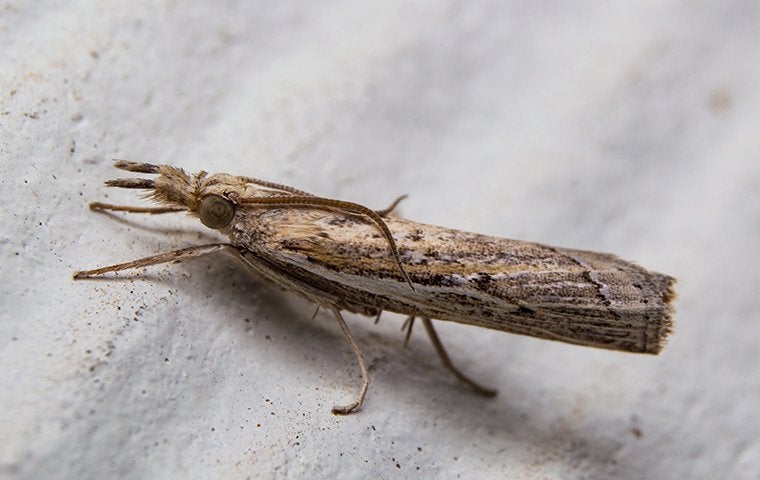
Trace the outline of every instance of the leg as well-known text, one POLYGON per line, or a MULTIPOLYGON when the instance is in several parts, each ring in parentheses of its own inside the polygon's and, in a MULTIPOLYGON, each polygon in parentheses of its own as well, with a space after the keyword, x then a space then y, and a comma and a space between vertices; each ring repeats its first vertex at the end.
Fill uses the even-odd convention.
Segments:
POLYGON ((395 199, 389 206, 384 209, 380 210, 376 210, 375 212, 382 217, 384 217, 391 213, 401 201, 408 197, 408 195, 404 194, 395 199))
POLYGON ((411 336, 413 327, 416 317, 411 315, 406 318, 406 319, 402 325, 401 329, 402 331, 406 330, 403 346, 403 349, 407 347, 411 336))
POLYGON ((427 318, 422 318, 423 325, 432 343, 434 348, 445 368, 449 370, 455 377, 467 385, 476 392, 485 396, 491 397, 496 395, 496 390, 487 388, 482 386, 470 379, 462 373, 454 366, 444 348, 438 336, 433 327, 431 320, 427 318))
POLYGON ((84 279, 99 276, 106 273, 117 272, 124 270, 145 267, 164 263, 175 262, 203 256, 216 252, 225 251, 239 255, 239 251, 234 246, 227 244, 210 244, 206 245, 196 246, 164 253, 124 263, 112 265, 96 269, 74 272, 73 279, 84 279))
POLYGON ((186 211, 188 210, 186 208, 170 207, 139 207, 116 205, 97 202, 91 202, 89 205, 90 209, 95 210, 124 211, 134 213, 144 213, 159 214, 186 211))
POLYGON ((359 393, 354 401, 344 406, 337 405, 332 408, 332 414, 348 414, 360 407, 363 402, 365 396, 369 385, 369 373, 362 353, 351 334, 339 310, 332 306, 330 309, 339 325, 346 341, 348 342, 358 361, 362 376, 362 384, 359 393))

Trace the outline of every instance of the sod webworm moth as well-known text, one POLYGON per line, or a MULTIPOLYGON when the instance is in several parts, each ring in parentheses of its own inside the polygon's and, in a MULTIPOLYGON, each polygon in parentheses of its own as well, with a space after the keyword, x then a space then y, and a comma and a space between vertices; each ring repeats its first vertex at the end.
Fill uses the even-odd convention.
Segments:
POLYGON ((357 359, 362 375, 361 389, 350 404, 332 407, 335 414, 351 413, 362 404, 370 381, 363 355, 342 316, 342 310, 375 317, 385 310, 407 315, 407 339, 415 318, 420 319, 445 367, 474 390, 487 396, 496 393, 467 378, 452 364, 433 327, 432 318, 576 344, 630 352, 658 354, 670 332, 674 278, 647 270, 609 254, 555 247, 476 234, 419 223, 389 216, 398 201, 380 212, 355 203, 320 197, 291 187, 244 176, 201 172, 191 175, 174 166, 115 161, 115 168, 155 176, 116 179, 106 182, 107 186, 145 190, 158 207, 137 207, 92 203, 92 209, 145 213, 189 212, 206 226, 228 236, 230 242, 195 246, 115 265, 75 273, 73 278, 82 279, 124 270, 186 260, 220 252, 231 254, 257 275, 312 302, 331 313, 357 359))

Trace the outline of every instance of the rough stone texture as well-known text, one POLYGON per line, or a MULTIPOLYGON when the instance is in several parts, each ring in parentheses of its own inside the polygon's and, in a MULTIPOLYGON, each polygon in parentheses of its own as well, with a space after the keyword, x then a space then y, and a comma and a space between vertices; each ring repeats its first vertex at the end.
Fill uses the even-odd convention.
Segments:
POLYGON ((754 1, 528 2, 245 2, 19 2, 0 5, 0 181, 3 193, 0 283, 0 476, 13 479, 54 478, 537 478, 589 479, 760 478, 758 255, 760 188, 760 62, 760 6, 754 1), (459 367, 501 391, 494 401, 474 396, 444 373, 420 329, 407 349, 401 349, 400 318, 388 314, 377 327, 361 316, 348 319, 370 363, 373 382, 363 411, 347 418, 330 415, 329 407, 352 397, 359 374, 335 324, 324 312, 309 323, 313 307, 250 277, 231 260, 219 258, 150 269, 143 277, 73 283, 71 272, 207 241, 202 227, 181 216, 98 215, 87 210, 86 201, 131 202, 131 192, 106 191, 101 181, 115 177, 109 159, 124 158, 256 176, 380 208, 400 193, 411 193, 400 213, 419 221, 569 247, 609 251, 679 278, 675 334, 661 356, 649 357, 595 350, 455 325, 440 325, 440 333, 459 367))

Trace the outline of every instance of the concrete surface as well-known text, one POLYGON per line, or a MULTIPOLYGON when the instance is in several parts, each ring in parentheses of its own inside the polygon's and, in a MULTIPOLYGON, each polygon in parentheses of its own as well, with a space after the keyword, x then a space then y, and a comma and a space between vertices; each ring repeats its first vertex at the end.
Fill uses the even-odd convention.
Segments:
POLYGON ((0 307, 0 477, 13 479, 68 478, 448 478, 575 479, 760 478, 759 243, 760 233, 760 5, 753 1, 527 2, 384 1, 230 2, 7 2, 0 5, 0 148, 2 284, 0 307), (403 350, 399 316, 386 315, 378 326, 358 315, 347 318, 372 367, 372 384, 364 408, 356 415, 336 418, 328 409, 352 397, 359 374, 334 322, 323 312, 311 323, 312 306, 264 284, 224 257, 155 268, 117 280, 72 282, 71 272, 204 242, 203 227, 184 217, 104 216, 87 211, 87 201, 136 202, 133 193, 108 191, 101 182, 121 175, 111 168, 112 157, 257 176, 380 208, 400 193, 411 194, 399 213, 419 221, 571 247, 609 251, 679 278, 675 334, 659 358, 613 353, 447 324, 438 329, 460 367, 501 392, 493 401, 476 397, 444 373, 420 329, 403 350))

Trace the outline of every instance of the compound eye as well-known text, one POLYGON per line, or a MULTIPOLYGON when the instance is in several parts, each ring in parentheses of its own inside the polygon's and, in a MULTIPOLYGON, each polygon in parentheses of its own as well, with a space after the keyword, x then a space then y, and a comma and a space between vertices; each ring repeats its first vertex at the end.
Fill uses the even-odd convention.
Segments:
POLYGON ((235 205, 229 200, 219 195, 211 194, 203 197, 200 202, 197 211, 199 217, 202 223, 206 226, 213 229, 219 229, 228 225, 233 219, 235 211, 235 205))

